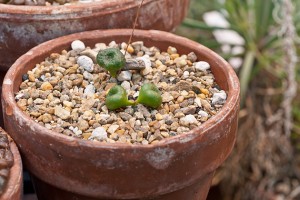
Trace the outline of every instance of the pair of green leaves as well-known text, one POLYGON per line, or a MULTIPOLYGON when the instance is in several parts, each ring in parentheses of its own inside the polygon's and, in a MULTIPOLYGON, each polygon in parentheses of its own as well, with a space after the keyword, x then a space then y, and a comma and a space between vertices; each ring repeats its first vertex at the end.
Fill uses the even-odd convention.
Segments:
POLYGON ((152 108, 157 108, 161 105, 162 101, 162 98, 158 89, 154 84, 150 83, 145 83, 141 88, 138 98, 135 102, 128 100, 127 94, 125 90, 122 86, 117 85, 111 88, 108 93, 106 97, 106 105, 108 109, 113 110, 123 107, 129 106, 131 105, 135 105, 139 103, 152 108))
MULTIPOLYGON (((124 88, 118 85, 111 88, 106 97, 106 105, 108 109, 113 110, 123 107, 134 105, 140 103, 146 106, 153 108, 158 108, 162 102, 162 98, 158 89, 155 85, 150 83, 145 83, 141 88, 138 98, 135 102, 128 100, 127 94, 124 88)), ((116 77, 118 72, 124 67, 126 62, 125 57, 121 51, 117 48, 108 48, 101 51, 97 54, 97 63, 104 68, 109 71, 112 77, 116 77)))

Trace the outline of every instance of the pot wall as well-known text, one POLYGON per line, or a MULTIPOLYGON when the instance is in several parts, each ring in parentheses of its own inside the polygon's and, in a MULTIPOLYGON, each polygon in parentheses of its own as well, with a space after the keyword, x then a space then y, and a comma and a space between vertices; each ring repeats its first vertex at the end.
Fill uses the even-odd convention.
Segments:
MULTIPOLYGON (((10 148, 14 158, 14 163, 10 170, 10 173, 8 181, 6 185, 6 187, 2 195, 0 195, 0 199, 3 200, 22 200, 23 188, 23 180, 22 167, 22 163, 20 155, 17 147, 13 140, 10 137, 10 148)), ((0 130, 2 133, 4 132, 1 127, 0 130)))
POLYGON ((234 71, 229 64, 209 49, 193 41, 164 32, 156 31, 146 31, 136 30, 134 40, 143 40, 146 46, 156 46, 165 50, 169 45, 177 48, 180 54, 188 53, 194 51, 200 59, 209 62, 217 82, 221 88, 227 91, 228 98, 226 103, 219 113, 197 128, 185 134, 165 139, 157 144, 144 146, 137 145, 95 143, 65 136, 48 130, 32 120, 18 108, 14 99, 14 94, 18 89, 21 82, 21 76, 28 70, 33 68, 36 63, 40 62, 52 52, 58 52, 69 47, 72 40, 79 39, 91 46, 98 42, 109 42, 113 40, 119 42, 128 40, 131 30, 117 30, 97 31, 75 34, 50 41, 32 49, 15 62, 5 78, 3 86, 3 105, 6 128, 18 144, 23 155, 25 165, 32 174, 47 183, 63 190, 91 198, 116 199, 134 199, 158 197, 182 190, 205 180, 201 187, 207 191, 199 191, 204 194, 201 199, 206 199, 208 188, 202 186, 210 184, 212 175, 207 178, 228 156, 234 145, 237 128, 237 117, 239 106, 239 83, 234 71))
MULTIPOLYGON (((62 6, 17 6, 0 4, 0 70, 5 71, 11 66, 16 59, 33 47, 43 42, 63 35, 90 30, 101 29, 124 28, 132 28, 138 6, 142 1, 132 0, 103 0, 97 3, 92 3, 76 5, 62 6)), ((137 28, 142 29, 153 29, 170 31, 181 22, 185 15, 189 4, 189 0, 145 0, 139 16, 137 28)))

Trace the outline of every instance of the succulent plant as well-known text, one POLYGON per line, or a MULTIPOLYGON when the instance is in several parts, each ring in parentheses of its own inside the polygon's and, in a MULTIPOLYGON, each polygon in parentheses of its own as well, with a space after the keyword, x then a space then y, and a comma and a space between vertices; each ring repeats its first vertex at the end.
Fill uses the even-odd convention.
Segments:
POLYGON ((98 64, 102 67, 109 71, 112 77, 116 77, 117 76, 117 72, 123 67, 124 67, 126 62, 124 54, 117 48, 108 48, 103 50, 102 50, 97 54, 97 58, 96 59, 98 64))
POLYGON ((127 95, 127 94, 125 90, 122 86, 118 85, 116 85, 110 89, 106 97, 106 99, 105 103, 108 109, 110 110, 114 110, 119 108, 128 106, 136 104, 132 101, 129 101, 127 95))
POLYGON ((136 103, 140 103, 146 106, 153 108, 157 108, 161 105, 162 101, 162 97, 161 97, 159 89, 153 84, 151 83, 145 83, 144 86, 143 84, 139 93, 138 99, 137 99, 136 103))

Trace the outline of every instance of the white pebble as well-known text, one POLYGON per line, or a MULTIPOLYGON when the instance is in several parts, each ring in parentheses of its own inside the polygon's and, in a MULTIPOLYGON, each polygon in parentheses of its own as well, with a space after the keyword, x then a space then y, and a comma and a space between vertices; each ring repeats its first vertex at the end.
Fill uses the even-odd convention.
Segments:
POLYGON ((119 81, 130 81, 132 77, 132 73, 129 71, 121 71, 117 78, 119 81))
POLYGON ((87 85, 84 91, 84 94, 88 96, 96 94, 95 93, 95 89, 94 85, 90 84, 88 85, 87 85))
POLYGON ((94 68, 94 64, 92 59, 90 57, 83 55, 84 56, 79 56, 77 60, 77 64, 82 67, 87 71, 89 72, 93 72, 94 68))
POLYGON ((199 107, 201 107, 202 106, 200 98, 196 97, 194 101, 197 105, 199 107))
MULTIPOLYGON (((80 128, 76 127, 74 128, 72 129, 74 130, 72 130, 74 134, 78 136, 82 135, 82 131, 78 129, 80 128)), ((70 128, 69 127, 69 129, 70 129, 70 128)))
POLYGON ((98 128, 94 129, 90 137, 89 138, 89 139, 93 139, 104 140, 108 138, 106 130, 102 127, 96 127, 98 128))
POLYGON ((92 50, 97 52, 105 49, 107 48, 107 47, 105 43, 96 43, 95 46, 96 47, 92 50))
POLYGON ((101 119, 106 120, 111 116, 109 114, 99 114, 100 121, 101 119))
POLYGON ((115 48, 116 47, 118 46, 116 42, 115 41, 111 41, 108 46, 111 47, 115 48))
POLYGON ((133 98, 137 98, 139 95, 139 91, 138 91, 133 94, 133 98))
POLYGON ((72 50, 79 51, 83 51, 85 49, 85 45, 82 41, 78 40, 76 40, 72 42, 71 45, 72 50))
POLYGON ((196 118, 194 117, 195 116, 190 114, 185 116, 181 118, 180 119, 180 124, 181 124, 185 126, 187 126, 193 124, 198 124, 198 122, 196 118))
POLYGON ((128 92, 130 90, 131 86, 130 87, 130 82, 126 81, 125 81, 123 82, 122 82, 121 86, 128 92))
POLYGON ((202 110, 201 109, 198 113, 198 115, 200 115, 202 117, 208 117, 209 116, 208 113, 202 110))
POLYGON ((200 61, 195 63, 194 62, 195 69, 201 71, 205 71, 209 69, 210 69, 210 67, 209 63, 208 63, 204 61, 200 61))
POLYGON ((184 79, 188 78, 190 74, 188 71, 184 71, 183 76, 184 79))
POLYGON ((213 105, 218 104, 224 104, 227 98, 227 96, 225 92, 226 91, 221 90, 220 92, 214 93, 212 99, 212 103, 213 105))
POLYGON ((119 127, 119 125, 112 125, 108 128, 107 132, 111 134, 115 133, 115 132, 119 127))
POLYGON ((141 57, 137 57, 136 60, 142 60, 145 64, 145 68, 147 68, 148 66, 148 68, 152 66, 151 61, 149 55, 145 55, 141 57))

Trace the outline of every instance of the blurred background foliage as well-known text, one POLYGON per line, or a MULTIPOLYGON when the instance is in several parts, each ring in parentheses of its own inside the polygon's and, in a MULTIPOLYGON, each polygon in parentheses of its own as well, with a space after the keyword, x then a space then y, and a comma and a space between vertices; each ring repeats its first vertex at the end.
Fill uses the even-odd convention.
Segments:
MULTIPOLYGON (((176 30, 177 34, 182 35, 198 42, 210 48, 232 63, 240 80, 241 88, 241 107, 239 123, 239 129, 236 146, 232 154, 221 169, 216 173, 213 184, 219 188, 221 193, 218 199, 271 199, 300 199, 300 95, 299 91, 300 73, 298 58, 300 51, 299 39, 300 29, 300 4, 300 0, 191 0, 190 9, 188 15, 180 27, 176 30), (243 43, 231 43, 230 38, 223 40, 217 32, 225 30, 234 31, 243 39, 243 43), (216 18, 215 24, 211 24, 207 18, 212 11, 219 13, 229 24, 222 26, 216 18), (240 58, 240 63, 232 62, 240 58), (240 51, 234 51, 237 47, 240 51)), ((229 37, 225 33, 223 37, 229 37)))

